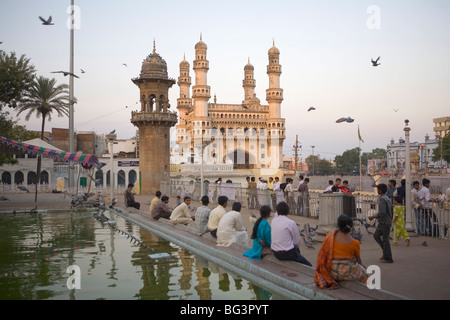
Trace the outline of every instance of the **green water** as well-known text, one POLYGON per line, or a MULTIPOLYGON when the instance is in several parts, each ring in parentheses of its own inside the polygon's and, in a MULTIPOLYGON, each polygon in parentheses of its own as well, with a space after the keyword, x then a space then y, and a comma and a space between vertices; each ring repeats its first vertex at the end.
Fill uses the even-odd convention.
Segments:
POLYGON ((94 300, 98 299, 135 300, 261 300, 271 299, 271 293, 244 280, 174 244, 167 241, 115 215, 104 214, 116 222, 117 228, 135 237, 158 252, 168 252, 172 258, 154 260, 149 257, 149 249, 124 237, 118 232, 96 220, 90 212, 60 212, 54 213, 0 214, 0 300, 94 300), (67 268, 73 264, 80 268, 80 289, 69 289, 67 285, 68 276, 67 268))

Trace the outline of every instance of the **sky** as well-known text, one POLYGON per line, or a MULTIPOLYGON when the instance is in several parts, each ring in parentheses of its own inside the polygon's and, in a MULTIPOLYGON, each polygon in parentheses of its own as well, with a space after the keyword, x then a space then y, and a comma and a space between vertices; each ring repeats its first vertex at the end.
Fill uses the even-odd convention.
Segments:
MULTIPOLYGON (((130 123, 131 111, 138 110, 139 88, 130 80, 139 76, 143 60, 152 52, 155 39, 157 52, 167 61, 169 77, 178 79, 179 65, 185 55, 191 66, 191 77, 195 85, 193 66, 195 44, 202 38, 208 47, 209 72, 208 81, 212 94, 217 96, 217 103, 239 104, 244 100, 243 77, 248 58, 255 68, 256 96, 267 106, 265 91, 269 85, 267 73, 268 51, 274 42, 280 53, 280 62, 282 66, 281 85, 284 91, 281 116, 286 119, 286 138, 282 152, 289 156, 293 154, 293 145, 298 134, 303 160, 313 152, 322 158, 331 159, 347 150, 360 146, 365 153, 375 148, 386 148, 392 138, 404 137, 404 120, 408 118, 411 129, 411 142, 422 142, 426 134, 434 137, 433 118, 450 116, 450 18, 450 1, 446 0, 339 0, 279 0, 203 1, 95 0, 76 0, 76 27, 74 39, 74 71, 81 79, 75 79, 74 94, 77 99, 74 118, 75 131, 94 131, 98 134, 107 133, 115 129, 119 139, 127 139, 135 136, 137 128, 130 123), (336 123, 336 119, 349 116, 355 119, 354 123, 336 123), (372 67, 371 59, 380 56, 381 66, 372 67), (364 142, 358 140, 358 125, 364 142), (316 111, 306 112, 312 105, 316 111)), ((30 58, 37 71, 37 75, 56 79, 58 84, 69 83, 69 78, 51 71, 69 70, 70 46, 70 31, 68 27, 70 0, 0 0, 0 49, 30 58), (54 26, 43 26, 38 17, 53 17, 54 26)), ((69 128, 69 119, 55 116, 46 125, 47 132, 53 128, 69 128)), ((22 115, 17 120, 31 130, 40 130, 41 119, 24 120, 22 115)), ((179 93, 179 86, 175 84, 169 92, 170 102, 174 109, 179 93)), ((175 141, 174 127, 171 134, 175 141)))

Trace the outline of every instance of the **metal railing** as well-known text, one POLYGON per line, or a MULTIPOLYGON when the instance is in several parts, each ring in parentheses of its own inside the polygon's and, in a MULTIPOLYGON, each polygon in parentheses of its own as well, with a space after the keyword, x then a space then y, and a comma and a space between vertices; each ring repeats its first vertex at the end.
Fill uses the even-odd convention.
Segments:
MULTIPOLYGON (((200 201, 202 195, 208 195, 211 204, 216 204, 219 196, 224 195, 228 197, 231 202, 240 201, 243 206, 253 210, 258 210, 263 205, 268 205, 275 209, 277 203, 283 201, 287 202, 290 208, 290 214, 316 219, 319 219, 320 211, 319 194, 324 192, 313 190, 306 194, 302 194, 296 191, 284 193, 283 191, 275 192, 269 190, 249 189, 238 184, 234 183, 204 183, 204 193, 200 193, 200 182, 189 181, 171 180, 171 181, 161 181, 161 192, 165 195, 172 197, 180 196, 182 200, 186 195, 196 201, 200 201)), ((417 210, 414 210, 412 217, 414 227, 419 235, 444 238, 445 239, 449 238, 448 228, 450 224, 450 202, 434 202, 432 212, 416 214, 417 210)), ((356 219, 361 220, 365 220, 374 227, 375 221, 369 222, 368 217, 374 215, 378 212, 378 195, 367 193, 354 193, 356 208, 356 219)))

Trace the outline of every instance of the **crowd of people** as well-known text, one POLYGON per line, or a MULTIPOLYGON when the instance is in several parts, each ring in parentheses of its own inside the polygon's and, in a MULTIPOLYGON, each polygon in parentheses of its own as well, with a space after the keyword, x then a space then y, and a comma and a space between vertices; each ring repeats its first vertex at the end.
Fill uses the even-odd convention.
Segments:
MULTIPOLYGON (((201 206, 196 209, 193 215, 190 206, 191 199, 188 195, 182 200, 178 197, 175 209, 169 206, 169 198, 158 191, 150 204, 150 214, 155 219, 167 219, 174 224, 182 224, 196 228, 198 235, 209 233, 216 241, 216 246, 229 246, 234 243, 249 246, 249 235, 253 246, 242 254, 250 259, 261 259, 269 253, 280 260, 292 260, 308 266, 313 266, 301 253, 299 247, 301 239, 300 231, 295 221, 288 217, 291 212, 289 192, 296 191, 304 193, 308 192, 308 178, 304 179, 300 175, 300 183, 295 191, 292 185, 292 179, 288 178, 285 185, 281 184, 278 177, 268 179, 260 178, 257 184, 254 178, 248 178, 248 188, 275 191, 283 190, 286 195, 285 201, 275 201, 268 205, 258 206, 257 198, 252 198, 253 192, 249 192, 249 208, 259 208, 260 217, 251 216, 253 228, 249 234, 243 223, 241 213, 242 203, 233 201, 230 211, 226 211, 230 201, 227 196, 222 195, 218 197, 217 206, 209 208, 210 198, 206 196, 201 197, 201 206)), ((338 281, 348 280, 367 281, 367 275, 360 257, 360 242, 352 238, 353 222, 351 216, 341 215, 337 222, 338 228, 327 235, 318 253, 315 271, 315 283, 322 288, 336 288, 338 281)), ((401 181, 400 186, 396 188, 396 181, 391 179, 387 185, 382 183, 377 185, 378 199, 377 214, 369 216, 370 220, 376 219, 376 230, 373 237, 382 250, 381 263, 393 263, 389 232, 393 231, 393 245, 397 245, 400 238, 404 239, 409 247, 410 240, 405 224, 405 180, 401 181)), ((416 215, 418 233, 426 235, 430 232, 433 213, 429 188, 431 182, 427 179, 423 179, 421 187, 419 181, 414 181, 411 193, 411 199, 416 215)), ((353 193, 347 182, 339 178, 330 181, 324 192, 336 192, 353 193)), ((135 202, 132 191, 134 185, 130 184, 125 194, 125 202, 128 207, 140 208, 140 204, 135 202)), ((297 202, 295 209, 300 208, 297 202)))

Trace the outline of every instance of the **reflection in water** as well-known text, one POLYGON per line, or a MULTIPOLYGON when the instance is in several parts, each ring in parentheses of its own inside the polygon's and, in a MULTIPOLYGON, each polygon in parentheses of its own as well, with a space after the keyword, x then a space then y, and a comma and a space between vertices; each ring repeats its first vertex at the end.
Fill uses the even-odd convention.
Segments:
POLYGON ((144 244, 161 253, 168 252, 172 257, 163 259, 151 259, 149 249, 135 241, 129 239, 112 228, 99 222, 88 212, 61 212, 57 213, 7 214, 0 215, 0 300, 61 299, 79 299, 83 300, 106 299, 177 300, 183 299, 200 300, 222 299, 237 300, 260 300, 272 298, 270 293, 202 258, 135 225, 112 213, 106 212, 105 215, 115 222, 118 229, 133 235, 144 244), (81 289, 68 289, 66 284, 69 274, 65 272, 70 265, 78 265, 81 270, 81 289))

